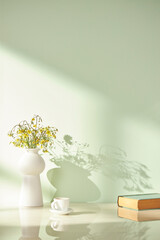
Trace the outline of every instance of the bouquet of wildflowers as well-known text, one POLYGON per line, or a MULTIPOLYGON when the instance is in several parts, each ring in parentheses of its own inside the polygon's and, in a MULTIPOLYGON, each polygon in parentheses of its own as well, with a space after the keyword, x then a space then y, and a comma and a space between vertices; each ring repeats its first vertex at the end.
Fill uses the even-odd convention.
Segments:
POLYGON ((48 147, 52 147, 54 144, 56 137, 56 136, 58 129, 49 126, 45 127, 42 126, 42 120, 40 116, 36 115, 34 115, 34 116, 31 120, 31 122, 28 122, 25 120, 21 122, 17 125, 12 128, 12 129, 8 134, 9 137, 12 137, 13 140, 9 143, 12 143, 14 146, 23 148, 32 149, 38 148, 42 149, 43 152, 48 152, 48 147))

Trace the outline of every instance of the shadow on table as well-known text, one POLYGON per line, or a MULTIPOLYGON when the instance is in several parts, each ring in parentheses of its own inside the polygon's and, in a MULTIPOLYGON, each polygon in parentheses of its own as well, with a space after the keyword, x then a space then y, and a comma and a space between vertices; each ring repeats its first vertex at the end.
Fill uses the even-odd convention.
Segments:
POLYGON ((148 224, 144 223, 141 223, 140 225, 135 222, 116 222, 85 224, 63 224, 63 222, 59 220, 54 220, 49 222, 49 223, 46 227, 46 233, 50 236, 56 237, 56 239, 67 240, 101 240, 114 240, 134 240, 138 239, 139 240, 143 240, 147 239, 147 236, 149 228, 148 224))
POLYGON ((49 152, 50 156, 50 160, 57 165, 57 168, 50 169, 47 174, 48 179, 53 186, 57 189, 55 196, 66 196, 70 197, 74 201, 93 201, 98 199, 101 194, 99 189, 91 179, 92 174, 97 173, 105 177, 114 181, 121 180, 123 184, 123 188, 128 191, 142 192, 147 189, 147 190, 152 188, 150 181, 149 170, 146 165, 143 164, 136 161, 128 161, 126 153, 122 149, 111 146, 105 145, 100 148, 98 154, 92 154, 87 152, 89 144, 81 144, 74 141, 72 137, 68 135, 65 135, 63 141, 63 142, 57 144, 58 148, 58 154, 56 154, 56 151, 51 148, 49 152))
POLYGON ((88 211, 81 212, 77 212, 79 211, 70 213, 70 215, 81 215, 90 214, 94 214, 97 213, 93 211, 89 211, 87 212, 88 211))
POLYGON ((130 222, 124 221, 126 222, 118 222, 100 223, 90 224, 89 226, 90 230, 89 234, 93 237, 88 239, 100 240, 98 239, 105 240, 129 240, 147 240, 148 232, 150 228, 147 223, 143 223, 139 224, 135 222, 130 222))
POLYGON ((56 237, 56 239, 67 240, 76 240, 85 239, 87 240, 92 239, 89 233, 90 232, 89 225, 90 224, 63 224, 63 222, 59 220, 55 220, 55 221, 52 220, 46 227, 46 233, 50 236, 56 237))

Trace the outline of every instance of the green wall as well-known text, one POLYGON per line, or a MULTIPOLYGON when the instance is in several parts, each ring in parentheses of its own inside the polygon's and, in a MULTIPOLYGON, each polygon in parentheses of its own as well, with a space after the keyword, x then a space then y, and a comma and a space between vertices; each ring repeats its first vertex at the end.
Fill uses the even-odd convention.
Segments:
POLYGON ((83 1, 64 0, 60 1, 50 0, 0 0, 0 108, 1 113, 0 140, 1 147, 0 158, 0 167, 3 173, 0 177, 1 188, 0 193, 4 197, 0 201, 2 205, 13 204, 9 197, 13 191, 15 196, 14 203, 17 203, 21 180, 17 167, 17 163, 23 151, 14 148, 8 144, 9 140, 6 134, 10 128, 23 119, 29 120, 35 113, 40 115, 46 124, 55 125, 59 130, 59 139, 63 139, 64 134, 72 137, 72 144, 67 143, 67 155, 61 151, 57 152, 56 164, 62 168, 52 169, 56 166, 46 158, 46 169, 42 176, 42 181, 45 201, 49 201, 55 195, 69 195, 72 201, 107 202, 115 202, 119 194, 146 192, 159 192, 160 126, 160 96, 159 92, 160 86, 160 49, 159 45, 160 39, 160 1, 156 0, 123 0, 91 0, 83 1), (8 178, 8 171, 12 173, 12 179, 8 178), (85 143, 89 144, 89 147, 81 147, 85 143))

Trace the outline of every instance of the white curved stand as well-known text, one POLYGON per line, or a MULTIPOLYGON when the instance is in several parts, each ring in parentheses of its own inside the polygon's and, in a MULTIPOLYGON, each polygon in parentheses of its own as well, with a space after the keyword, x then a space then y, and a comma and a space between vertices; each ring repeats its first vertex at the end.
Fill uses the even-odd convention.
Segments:
POLYGON ((23 181, 21 189, 19 206, 24 207, 38 207, 43 206, 43 202, 41 186, 40 179, 40 173, 44 170, 45 166, 44 160, 43 159, 38 153, 38 149, 31 149, 27 150, 23 157, 20 159, 19 168, 23 175, 23 181))

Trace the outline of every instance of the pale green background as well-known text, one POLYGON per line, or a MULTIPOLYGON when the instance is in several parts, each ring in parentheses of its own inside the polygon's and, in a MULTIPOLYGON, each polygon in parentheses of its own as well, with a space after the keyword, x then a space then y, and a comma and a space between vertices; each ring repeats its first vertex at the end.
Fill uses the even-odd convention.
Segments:
MULTIPOLYGON (((55 125, 59 130, 59 138, 68 133, 77 142, 90 144, 88 151, 96 157, 102 146, 111 145, 124 151, 128 156, 124 159, 119 156, 118 161, 112 158, 101 165, 99 171, 93 171, 88 174, 83 168, 79 167, 75 170, 76 166, 64 162, 62 177, 57 173, 53 176, 59 185, 61 195, 66 194, 67 188, 72 201, 82 201, 115 202, 118 195, 145 192, 160 192, 160 95, 160 1, 156 0, 98 0, 64 1, 46 0, 0 0, 0 114, 0 144, 1 148, 0 155, 0 202, 1 206, 17 204, 21 182, 21 178, 17 168, 18 160, 23 152, 8 145, 9 140, 7 136, 8 129, 23 119, 29 120, 34 113, 41 115, 46 124, 55 125), (67 177, 68 184, 66 189, 65 183, 67 177), (130 187, 125 189, 129 181, 130 187)), ((55 190, 46 179, 46 172, 55 165, 46 160, 46 169, 42 176, 44 200, 48 201, 53 197, 55 190)))

